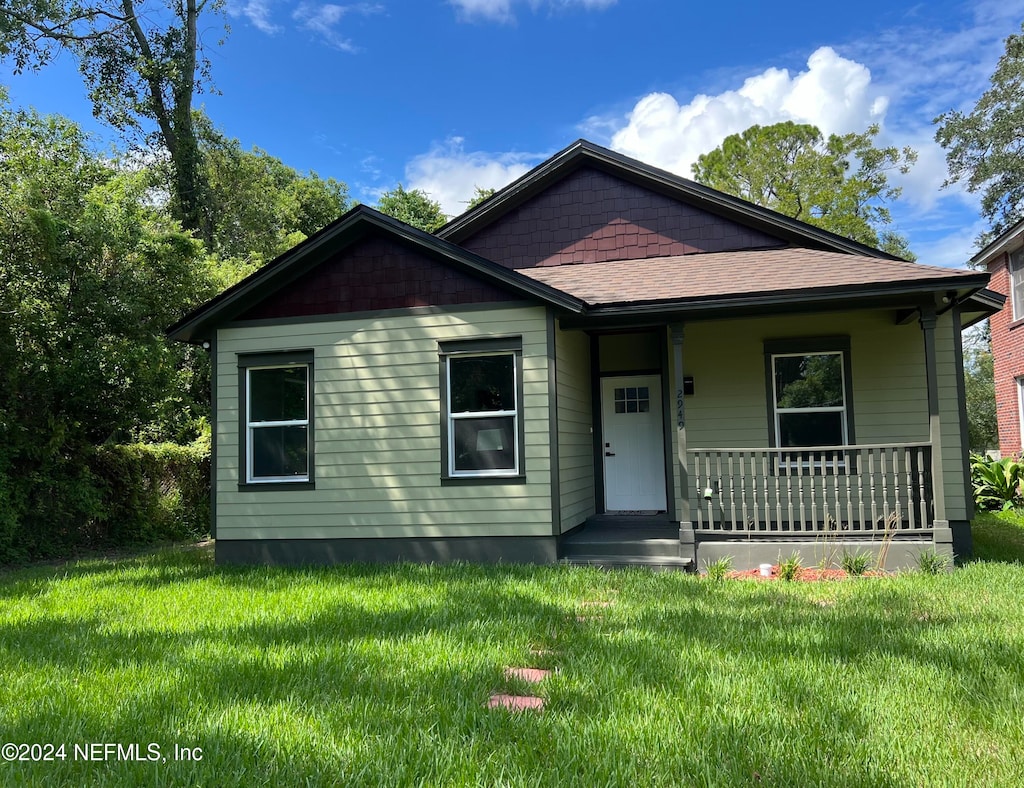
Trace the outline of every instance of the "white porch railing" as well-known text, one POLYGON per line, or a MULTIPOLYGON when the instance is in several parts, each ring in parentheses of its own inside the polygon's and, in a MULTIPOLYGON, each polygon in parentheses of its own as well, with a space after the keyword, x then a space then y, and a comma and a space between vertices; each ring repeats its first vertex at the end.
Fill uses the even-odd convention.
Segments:
POLYGON ((930 443, 916 443, 772 449, 704 448, 688 450, 692 522, 697 531, 736 532, 750 536, 793 533, 847 532, 869 534, 931 530, 933 515, 930 443))

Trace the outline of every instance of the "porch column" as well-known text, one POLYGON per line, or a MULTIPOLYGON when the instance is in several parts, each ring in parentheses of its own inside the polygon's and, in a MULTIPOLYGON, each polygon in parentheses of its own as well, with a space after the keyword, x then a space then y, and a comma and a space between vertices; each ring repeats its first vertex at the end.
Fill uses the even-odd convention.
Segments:
POLYGON ((939 408, 939 400, 936 347, 935 343, 936 311, 934 305, 920 308, 920 324, 923 334, 925 355, 929 425, 929 438, 932 448, 931 460, 932 486, 934 501, 934 528, 948 528, 946 517, 942 457, 941 419, 939 408))
POLYGON ((679 471, 678 475, 681 493, 680 528, 680 557, 696 560, 694 534, 691 516, 690 491, 691 483, 688 470, 687 446, 685 422, 685 406, 683 361, 684 327, 683 323, 675 323, 670 325, 672 344, 672 355, 674 372, 675 414, 677 434, 676 441, 679 471))

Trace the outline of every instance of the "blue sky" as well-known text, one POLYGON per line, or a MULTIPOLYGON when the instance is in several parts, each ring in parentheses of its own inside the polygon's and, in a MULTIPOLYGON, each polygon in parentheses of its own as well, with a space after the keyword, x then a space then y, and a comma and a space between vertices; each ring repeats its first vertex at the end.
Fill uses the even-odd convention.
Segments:
MULTIPOLYGON (((688 177, 694 158, 752 124, 791 120, 816 124, 826 132, 863 131, 870 123, 880 123, 883 143, 914 146, 921 156, 910 175, 897 179, 905 193, 892 207, 896 230, 905 234, 922 262, 958 267, 972 255, 973 240, 982 229, 975 198, 958 188, 942 190, 944 154, 933 142, 935 115, 951 108, 969 109, 985 87, 1007 36, 1021 28, 1024 0, 910 2, 865 0, 860 3, 784 2, 660 2, 653 0, 425 0, 336 4, 287 0, 227 0, 226 20, 232 30, 220 47, 224 20, 210 16, 201 27, 218 92, 197 97, 217 125, 247 146, 259 146, 294 167, 345 180, 354 198, 372 204, 381 191, 401 184, 427 191, 451 214, 461 212, 476 186, 499 188, 580 136, 688 177)), ((105 141, 117 135, 94 122, 73 62, 67 56, 37 75, 14 75, 5 63, 0 72, 13 104, 73 117, 105 141)))

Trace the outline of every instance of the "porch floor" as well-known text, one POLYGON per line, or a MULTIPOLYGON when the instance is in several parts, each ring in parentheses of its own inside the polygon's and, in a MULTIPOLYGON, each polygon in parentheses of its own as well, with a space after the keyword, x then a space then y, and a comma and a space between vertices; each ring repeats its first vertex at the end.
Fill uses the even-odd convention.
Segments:
POLYGON ((679 527, 664 515, 625 515, 603 514, 592 516, 580 527, 562 537, 559 543, 559 559, 567 564, 612 567, 643 566, 660 569, 693 570, 693 561, 680 555, 679 527))

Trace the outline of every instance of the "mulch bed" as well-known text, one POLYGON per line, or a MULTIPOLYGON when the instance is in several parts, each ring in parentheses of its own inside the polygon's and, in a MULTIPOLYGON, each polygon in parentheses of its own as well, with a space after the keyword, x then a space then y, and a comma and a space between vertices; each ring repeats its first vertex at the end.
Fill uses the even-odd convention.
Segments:
MULTIPOLYGON (((852 577, 858 577, 850 575, 842 569, 822 569, 814 567, 807 567, 800 570, 794 580, 802 582, 833 581, 846 579, 852 577)), ((751 579, 759 581, 774 581, 779 580, 777 565, 773 565, 771 576, 767 577, 761 575, 758 568, 740 571, 731 571, 725 576, 729 579, 751 579)), ((859 577, 875 577, 883 576, 885 572, 873 571, 868 571, 859 577)))

